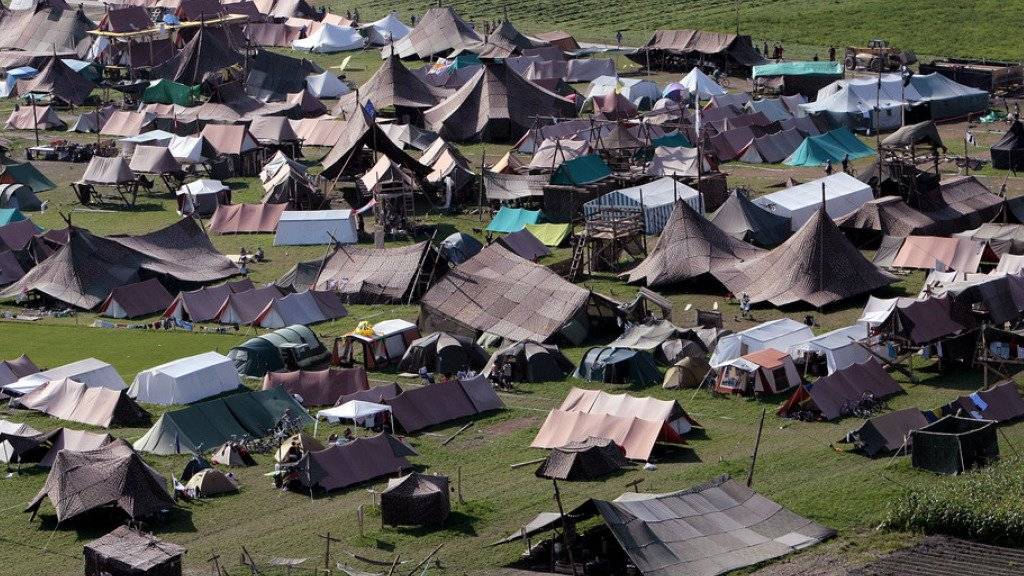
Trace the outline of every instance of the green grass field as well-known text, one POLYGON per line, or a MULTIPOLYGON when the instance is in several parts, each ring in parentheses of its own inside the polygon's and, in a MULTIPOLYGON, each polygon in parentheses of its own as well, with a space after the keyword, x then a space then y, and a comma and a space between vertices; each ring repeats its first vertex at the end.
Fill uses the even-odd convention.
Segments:
MULTIPOLYGON (((333 558, 370 573, 387 570, 352 559, 349 553, 388 562, 398 553, 410 568, 441 542, 440 568, 430 574, 492 573, 517 558, 522 546, 486 547, 541 512, 555 509, 549 484, 534 477, 532 465, 511 471, 509 465, 544 455, 528 447, 548 410, 558 405, 570 387, 587 384, 573 380, 521 386, 522 392, 502 395, 507 409, 476 419, 473 426, 445 447, 440 444, 468 421, 452 422, 408 438, 421 455, 412 459, 419 470, 455 475, 461 470, 465 503, 455 503, 451 520, 442 530, 382 529, 366 488, 382 488, 383 481, 315 497, 274 490, 264 474, 273 467, 269 456, 259 456, 257 467, 238 470, 242 493, 184 505, 155 533, 190 549, 185 561, 188 574, 209 574, 209 555, 219 553, 233 575, 249 572, 236 564, 243 544, 261 562, 273 557, 308 557, 306 568, 322 562, 323 545, 317 535, 328 531, 343 540, 333 558), (355 519, 360 505, 368 512, 362 536, 355 519)), ((916 535, 875 530, 886 517, 887 503, 906 488, 939 485, 937 477, 911 469, 908 459, 873 459, 834 450, 830 445, 862 422, 853 418, 834 423, 791 422, 773 415, 782 398, 747 399, 713 397, 703 392, 605 386, 606 390, 678 400, 707 431, 684 447, 657 452, 657 471, 634 469, 601 482, 565 484, 561 489, 569 508, 590 497, 615 498, 635 479, 644 479, 643 491, 667 491, 684 488, 723 472, 745 476, 761 410, 768 413, 753 487, 797 512, 839 530, 839 538, 809 551, 854 563, 914 540, 916 535)), ((1016 21, 1001 17, 1002 4, 980 1, 942 6, 917 0, 896 4, 876 0, 799 3, 783 0, 741 6, 741 29, 757 38, 780 39, 808 54, 833 44, 860 43, 879 36, 922 53, 1017 58, 1016 21)), ((129 384, 138 371, 176 358, 211 350, 225 352, 256 332, 250 328, 226 334, 90 328, 96 315, 84 312, 75 317, 27 323, 0 321, 0 359, 25 353, 47 368, 93 355, 113 364, 129 384)), ((0 479, 0 574, 70 574, 82 571, 81 545, 114 527, 100 516, 58 525, 48 504, 34 523, 21 510, 44 482, 45 472, 28 468, 18 475, 0 479)), ((661 0, 613 4, 584 1, 561 7, 528 0, 507 6, 511 18, 526 31, 565 29, 589 41, 611 41, 616 28, 626 28, 627 43, 640 43, 657 27, 734 29, 733 2, 671 3, 661 0)), ((85 167, 42 162, 38 165, 59 187, 42 195, 51 209, 30 217, 46 228, 63 227, 62 213, 71 215, 73 223, 101 234, 147 232, 175 222, 174 202, 158 184, 156 195, 142 197, 136 210, 88 210, 76 205, 68 185, 85 167)), ((918 385, 897 376, 908 392, 889 401, 891 408, 934 408, 981 386, 978 373, 939 374, 928 361, 915 361, 918 385)), ((263 245, 270 262, 251 267, 254 282, 271 282, 298 261, 323 255, 324 247, 272 247, 272 235, 212 237, 224 254, 263 245)), ((685 305, 707 309, 717 303, 724 312, 727 329, 739 330, 753 323, 734 320, 737 310, 718 287, 699 284, 667 292, 676 309, 675 322, 686 325, 691 319, 685 305)), ((762 194, 789 175, 805 180, 820 176, 820 169, 791 170, 782 166, 753 166, 726 164, 730 186, 747 186, 762 194)), ((419 309, 415 306, 351 306, 347 318, 313 327, 328 344, 361 320, 415 319, 419 309)), ((850 324, 860 315, 866 296, 823 310, 758 308, 756 321, 814 314, 822 332, 850 324)), ((438 226, 440 238, 454 230, 469 232, 486 224, 487 216, 424 214, 424 222, 438 226)), ((365 20, 381 16, 389 7, 420 12, 427 2, 399 2, 384 6, 359 0, 336 7, 336 12, 358 6, 365 20)), ((609 274, 583 280, 583 285, 623 301, 636 291, 609 274)), ((356 54, 347 77, 358 84, 371 75, 379 60, 374 50, 356 54)), ((235 202, 258 202, 263 190, 254 178, 230 178, 235 202)), ((983 180, 995 190, 1005 181, 1010 196, 1024 192, 1024 179, 985 168, 983 180)), ((462 1, 451 3, 470 20, 497 16, 495 3, 462 1)), ((0 416, 46 430, 65 424, 31 412, 7 412, 0 416)), ((507 149, 499 145, 472 145, 462 150, 474 163, 497 160, 507 149)), ((916 271, 879 295, 915 295, 925 275, 916 271)), ((165 476, 181 473, 186 457, 146 457, 165 476)), ((1024 424, 1004 427, 1004 441, 1024 447, 1024 424)), ((31 143, 32 133, 4 134, 19 155, 31 143)), ((997 140, 1000 127, 974 129, 983 147, 997 140)), ((143 428, 109 430, 113 435, 133 441, 145 432, 143 428)), ((955 143, 966 128, 961 124, 942 127, 943 136, 955 143)), ((576 363, 589 347, 607 338, 565 350, 576 363)), ((325 68, 339 63, 345 54, 312 57, 325 68)), ((567 250, 560 248, 546 263, 567 257, 567 250)), ((375 380, 394 380, 395 373, 374 373, 375 380)), ((325 150, 310 150, 306 157, 313 163, 325 150)), ((65 133, 49 132, 43 140, 69 136, 65 133)), ((166 408, 149 406, 155 420, 166 408)), ((11 103, 0 103, 4 116, 11 103)))

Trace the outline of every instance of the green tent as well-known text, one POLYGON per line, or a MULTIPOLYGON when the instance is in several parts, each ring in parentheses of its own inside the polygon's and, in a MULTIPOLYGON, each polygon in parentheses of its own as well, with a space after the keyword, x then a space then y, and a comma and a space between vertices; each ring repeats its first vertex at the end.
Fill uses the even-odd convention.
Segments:
POLYGON ((524 227, 543 244, 550 247, 556 247, 562 245, 565 240, 571 235, 572 229, 570 224, 543 223, 541 224, 528 224, 524 227))
POLYGON ((301 325, 292 325, 248 340, 230 350, 228 356, 234 363, 238 372, 246 376, 261 377, 270 372, 286 369, 288 361, 298 364, 300 368, 306 368, 326 359, 331 355, 316 336, 308 327, 301 325))
POLYGON ((825 134, 806 138, 796 150, 783 163, 790 166, 821 166, 830 161, 834 164, 842 162, 844 158, 848 156, 850 160, 871 156, 875 154, 873 150, 862 142, 846 128, 839 128, 825 134))
POLYGON ((502 206, 486 228, 487 232, 510 233, 517 232, 530 224, 537 224, 541 218, 541 212, 518 208, 511 208, 506 206, 502 206))
POLYGON ((287 410, 293 418, 307 424, 314 420, 282 387, 265 390, 235 394, 191 405, 185 408, 164 413, 148 432, 133 445, 136 450, 161 455, 208 452, 233 438, 240 439, 246 436, 256 438, 268 436, 287 410))
POLYGON ((189 86, 165 79, 152 81, 143 93, 142 100, 146 103, 176 104, 184 106, 191 106, 199 96, 200 92, 200 86, 189 86))
POLYGON ((22 163, 16 162, 8 158, 0 158, 0 183, 16 183, 24 185, 30 188, 34 193, 38 193, 53 189, 55 188, 55 184, 51 181, 30 163, 26 162, 22 163))
POLYGON ((761 77, 786 76, 831 75, 843 76, 844 71, 842 62, 822 61, 792 61, 753 66, 752 75, 754 79, 761 77))
POLYGON ((652 147, 682 147, 693 148, 692 144, 684 134, 679 132, 674 132, 652 140, 652 147))
POLYGON ((28 219, 17 209, 11 208, 7 208, 5 209, 0 209, 0 226, 4 226, 11 223, 28 219))
POLYGON ((588 350, 580 364, 574 376, 589 381, 647 386, 662 382, 662 376, 657 367, 653 356, 648 352, 622 348, 600 347, 595 347, 588 350))
POLYGON ((558 167, 552 176, 550 183, 555 185, 580 186, 597 182, 611 176, 612 172, 610 168, 598 154, 589 154, 564 162, 558 167))

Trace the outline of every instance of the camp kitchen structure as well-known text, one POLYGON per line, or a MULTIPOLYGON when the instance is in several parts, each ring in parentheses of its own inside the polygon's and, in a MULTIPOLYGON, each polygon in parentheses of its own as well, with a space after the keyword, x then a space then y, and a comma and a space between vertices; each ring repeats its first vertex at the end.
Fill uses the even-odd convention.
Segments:
POLYGON ((419 329, 416 324, 400 319, 392 319, 361 327, 337 339, 334 345, 332 363, 344 366, 361 364, 368 370, 378 370, 400 361, 411 343, 420 337, 419 329))

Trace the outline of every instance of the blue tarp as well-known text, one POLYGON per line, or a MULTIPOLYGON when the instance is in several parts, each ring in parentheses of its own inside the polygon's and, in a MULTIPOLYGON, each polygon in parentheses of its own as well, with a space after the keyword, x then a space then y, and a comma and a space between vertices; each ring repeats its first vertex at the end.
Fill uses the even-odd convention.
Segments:
POLYGON ((488 232, 509 233, 517 232, 522 229, 528 224, 535 224, 541 221, 541 211, 534 211, 518 208, 511 208, 506 206, 502 206, 486 228, 488 232))

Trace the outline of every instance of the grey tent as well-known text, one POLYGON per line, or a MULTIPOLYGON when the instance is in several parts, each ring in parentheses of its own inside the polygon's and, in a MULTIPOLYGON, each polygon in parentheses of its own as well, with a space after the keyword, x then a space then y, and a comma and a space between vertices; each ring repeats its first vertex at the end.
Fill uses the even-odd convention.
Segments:
POLYGON ((408 34, 382 50, 382 54, 386 57, 394 54, 403 59, 415 58, 424 60, 449 52, 454 49, 481 43, 482 39, 470 24, 461 19, 451 7, 430 7, 408 34))
POLYGON ((621 448, 612 440, 591 437, 579 442, 570 442, 563 446, 553 449, 546 460, 542 463, 535 473, 537 477, 573 481, 592 481, 616 472, 629 464, 621 448))
POLYGON ((539 343, 533 340, 524 340, 510 345, 495 352, 491 357, 482 372, 485 375, 493 377, 495 373, 500 372, 505 364, 512 363, 512 380, 516 382, 536 382, 559 381, 564 380, 575 368, 572 363, 556 345, 539 343))
POLYGON ((1015 120, 996 144, 992 146, 990 150, 993 168, 1018 171, 1024 168, 1024 124, 1019 120, 1015 120))
POLYGON ((0 184, 0 209, 14 209, 23 212, 40 210, 42 203, 31 188, 22 184, 14 183, 0 184))
POLYGON ((487 62, 473 78, 444 101, 423 113, 427 124, 444 139, 455 141, 502 141, 517 140, 533 126, 537 116, 552 116, 558 118, 570 118, 576 115, 576 105, 556 94, 526 80, 504 63, 487 62))
POLYGON ((203 288, 194 291, 180 292, 165 310, 164 317, 195 322, 206 322, 212 320, 217 314, 225 301, 230 294, 250 290, 256 287, 248 278, 241 280, 203 288))
POLYGON ((494 410, 502 409, 504 405, 487 379, 481 376, 460 380, 453 379, 418 388, 409 389, 386 401, 392 410, 393 419, 407 432, 411 433, 454 420, 467 417, 494 410))
POLYGON ((791 227, 789 218, 772 213, 751 201, 747 195, 738 190, 731 193, 729 197, 725 202, 710 218, 710 222, 732 237, 742 241, 765 247, 773 247, 783 242, 790 234, 791 227))
POLYGON ((326 178, 337 178, 341 173, 350 174, 359 173, 356 169, 362 162, 352 161, 353 157, 358 159, 365 148, 369 148, 384 156, 420 177, 425 177, 431 170, 410 156, 394 143, 375 121, 369 117, 364 107, 360 106, 349 112, 341 134, 325 157, 321 161, 323 168, 322 175, 326 178))
POLYGON ((761 255, 763 251, 731 236, 699 214, 684 201, 678 201, 654 249, 640 264, 624 275, 630 283, 643 281, 650 287, 664 286, 683 282, 709 273, 720 280, 718 273, 737 264, 761 255))
POLYGON ((390 248, 378 248, 358 246, 338 246, 327 258, 317 277, 316 289, 337 291, 352 303, 400 302, 417 295, 422 286, 415 281, 432 276, 436 279, 443 274, 448 263, 437 254, 428 240, 416 244, 390 248))
MULTIPOLYGON (((660 364, 673 364, 683 352, 683 342, 694 343, 700 340, 691 332, 687 334, 667 320, 663 319, 628 325, 620 337, 607 345, 612 348, 624 348, 645 351, 651 353, 660 364)), ((702 349, 704 344, 697 344, 702 349)))
POLYGON ((528 229, 525 228, 498 238, 497 242, 513 253, 527 260, 534 262, 543 257, 551 254, 551 250, 547 247, 535 236, 528 229))
POLYGON ((880 399, 904 392, 901 388, 877 361, 869 359, 861 363, 853 364, 820 378, 811 384, 800 384, 787 401, 778 409, 779 414, 788 417, 796 417, 799 412, 828 420, 833 420, 851 415, 853 408, 867 396, 880 399))
POLYGON ((170 59, 154 67, 151 71, 152 78, 162 78, 190 86, 200 85, 211 75, 217 73, 226 68, 243 64, 243 58, 228 43, 223 34, 217 34, 222 30, 200 25, 197 32, 179 52, 170 59))
POLYGON ((483 247, 479 240, 465 233, 455 232, 444 239, 440 244, 440 249, 451 264, 458 265, 476 255, 483 247))
POLYGON ((394 474, 413 467, 406 457, 418 455, 414 450, 396 438, 385 433, 369 438, 358 438, 343 445, 332 445, 321 451, 307 452, 296 466, 299 471, 300 482, 305 489, 317 488, 328 491, 339 489, 369 481, 379 477, 394 474))
POLYGON ((918 408, 908 408, 891 412, 869 419, 858 429, 849 433, 845 440, 854 444, 860 451, 869 456, 873 456, 885 453, 893 453, 903 450, 909 452, 911 445, 911 431, 922 428, 928 425, 928 420, 918 408))
POLYGON ((982 467, 996 461, 999 457, 998 439, 995 421, 962 418, 955 416, 946 416, 928 426, 911 431, 911 440, 913 445, 912 464, 915 468, 920 468, 943 474, 957 474, 965 472, 975 467, 982 467))
POLYGON ((819 307, 886 286, 895 282, 896 277, 880 270, 863 256, 839 230, 826 211, 823 203, 820 209, 796 233, 780 246, 756 258, 737 264, 732 270, 721 272, 720 281, 735 294, 748 294, 752 303, 768 301, 778 307, 800 301, 819 307))
POLYGON ((315 259, 317 260, 303 261, 298 262, 275 282, 274 284, 280 288, 295 292, 300 292, 308 290, 314 287, 317 278, 324 264, 324 259, 315 259))
MULTIPOLYGON (((1013 548, 983 544, 974 539, 966 540, 938 535, 925 536, 920 543, 912 547, 899 549, 850 572, 850 576, 915 576, 927 574, 937 576, 958 576, 964 574, 984 574, 988 576, 1016 576, 1024 562, 1024 550, 1014 546, 1016 541, 1007 542, 1013 548)), ((956 74, 962 65, 956 65, 956 70, 949 73, 956 74)))
POLYGON ((305 91, 307 76, 324 72, 321 68, 308 60, 295 58, 279 53, 261 49, 254 55, 248 58, 247 64, 249 72, 245 82, 245 93, 261 101, 276 101, 285 100, 289 95, 305 91))
POLYGON ((883 196, 867 202, 855 211, 836 219, 836 224, 848 231, 868 231, 891 237, 904 237, 914 235, 931 235, 940 232, 940 226, 927 215, 911 207, 899 196, 883 196))
POLYGON ((401 117, 403 113, 421 111, 435 106, 450 93, 446 90, 427 84, 403 65, 396 55, 387 58, 370 79, 355 92, 351 92, 339 98, 335 111, 348 111, 354 109, 357 92, 362 106, 372 101, 374 107, 378 110, 394 108, 397 116, 401 117))
POLYGON ((404 525, 421 526, 441 524, 448 518, 450 511, 449 488, 449 480, 446 476, 422 474, 415 472, 405 476, 389 480, 386 489, 380 493, 380 509, 383 523, 392 526, 404 525))
POLYGON ((186 552, 186 548, 158 538, 127 526, 120 526, 102 537, 85 544, 83 552, 85 559, 85 575, 94 576, 102 574, 142 576, 168 576, 181 573, 182 558, 186 552))
POLYGON ((430 373, 454 374, 468 368, 478 370, 483 367, 487 359, 483 349, 472 339, 462 336, 455 336, 442 332, 436 332, 415 340, 410 343, 399 363, 398 370, 408 373, 415 373, 424 367, 430 373))
POLYGON ((19 95, 38 94, 48 94, 53 99, 69 105, 76 106, 83 104, 96 86, 93 82, 71 69, 61 58, 53 57, 45 67, 36 75, 30 79, 18 81, 17 87, 19 95))

